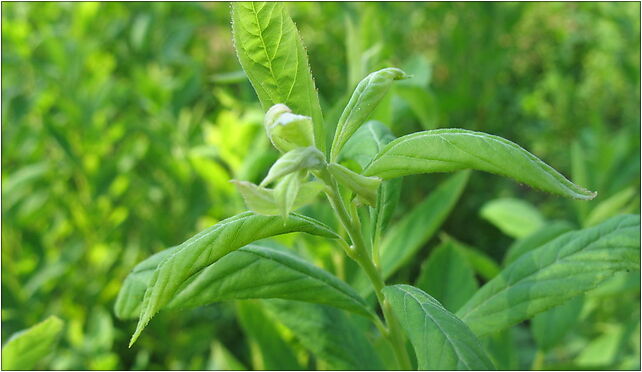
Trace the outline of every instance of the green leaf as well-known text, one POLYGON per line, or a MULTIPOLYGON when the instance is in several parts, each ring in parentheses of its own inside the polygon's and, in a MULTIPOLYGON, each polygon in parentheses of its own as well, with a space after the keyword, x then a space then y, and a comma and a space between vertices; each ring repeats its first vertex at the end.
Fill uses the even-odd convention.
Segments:
POLYGON ((361 169, 365 169, 375 156, 382 150, 385 145, 395 139, 395 137, 386 125, 376 120, 371 120, 359 127, 352 137, 346 143, 342 150, 339 158, 340 160, 349 159, 356 161, 361 167, 361 169))
MULTIPOLYGON (((193 275, 182 284, 173 298, 164 308, 169 309, 181 309, 192 308, 216 302, 241 299, 279 298, 330 305, 370 317, 372 313, 363 299, 349 286, 331 274, 291 254, 254 243, 230 253, 193 275)), ((140 263, 128 276, 119 294, 116 306, 116 314, 121 319, 137 317, 140 311, 141 301, 154 271, 163 258, 175 252, 177 246, 161 252, 140 263)))
POLYGON ((283 3, 277 2, 233 2, 231 6, 232 10, 232 28, 235 47, 240 62, 255 90, 265 110, 278 103, 284 104, 300 115, 310 116, 314 123, 314 135, 316 146, 323 152, 325 148, 322 113, 314 82, 310 71, 307 54, 297 30, 283 3))
POLYGON ((486 280, 489 280, 496 276, 500 271, 500 267, 493 259, 483 252, 479 250, 479 248, 469 246, 442 232, 440 239, 444 242, 448 242, 463 255, 474 270, 477 273, 486 280))
POLYGON ((283 218, 287 218, 290 212, 294 209, 294 205, 301 186, 301 175, 297 172, 288 174, 279 181, 274 190, 274 199, 280 211, 283 218))
POLYGON ((490 370, 494 368, 479 341, 467 326, 452 313, 447 310, 436 300, 419 289, 408 285, 386 286, 383 290, 386 299, 391 304, 393 311, 407 334, 414 348, 418 363, 418 370, 490 370))
POLYGON ((343 146, 348 140, 366 120, 386 94, 394 81, 409 78, 402 70, 395 68, 386 68, 381 70, 374 72, 365 77, 356 87, 338 122, 331 149, 331 154, 330 159, 335 162, 343 146))
POLYGON ((381 250, 381 262, 384 278, 387 278, 414 256, 417 251, 431 238, 441 225, 455 205, 468 182, 469 172, 461 172, 452 176, 440 185, 423 201, 395 225, 391 227, 383 239, 381 250))
POLYGON ((363 173, 368 176, 379 176, 385 179, 421 173, 448 172, 465 169, 475 169, 509 177, 538 189, 560 195, 580 199, 592 199, 596 194, 572 183, 555 170, 519 146, 503 138, 483 133, 460 129, 438 129, 429 131, 419 132, 401 137, 388 144, 377 156, 363 173))
POLYGON ((382 365, 377 354, 365 336, 368 323, 364 326, 360 326, 359 317, 351 317, 339 310, 326 306, 300 302, 277 300, 264 301, 268 310, 284 325, 290 330, 306 349, 310 350, 316 357, 327 362, 332 369, 345 370, 382 370, 382 365))
POLYGON ((212 343, 209 361, 205 369, 212 370, 239 371, 244 371, 248 369, 218 340, 214 340, 212 343))
POLYGON ((293 232, 305 232, 331 238, 339 237, 326 226, 311 218, 295 214, 290 215, 287 219, 274 216, 263 216, 245 212, 225 220, 197 234, 179 246, 173 254, 161 262, 156 269, 144 296, 140 319, 130 344, 133 344, 149 321, 156 312, 171 300, 185 280, 202 269, 212 264, 225 255, 254 241, 272 236, 293 232))
POLYGON ((584 304, 583 296, 577 296, 563 304, 552 308, 535 316, 531 321, 531 329, 535 340, 540 350, 546 351, 550 350, 559 343, 568 332, 577 323, 584 304))
POLYGON ((277 203, 274 197, 274 190, 269 189, 256 185, 253 183, 246 181, 231 180, 244 200, 246 207, 250 210, 258 214, 265 215, 280 215, 281 212, 277 203))
POLYGON ((475 278, 475 274, 473 269, 469 264, 465 255, 460 251, 455 248, 453 242, 444 242, 434 249, 430 256, 422 265, 419 277, 415 283, 415 286, 426 292, 443 304, 444 307, 450 311, 457 311, 475 293, 479 286, 475 278))
POLYGON ((522 238, 529 235, 541 227, 544 223, 544 219, 536 208, 526 201, 512 198, 498 198, 490 201, 484 204, 480 211, 480 215, 509 236, 516 238, 522 238))
POLYGON ((569 231, 573 230, 573 226, 569 223, 565 221, 556 221, 546 224, 538 230, 528 236, 515 241, 509 248, 504 259, 504 266, 508 265, 524 254, 543 245, 553 239, 569 231))
POLYGON ((315 169, 321 168, 325 163, 324 155, 317 149, 313 147, 305 147, 292 150, 286 153, 273 164, 267 175, 261 183, 260 186, 265 186, 277 179, 294 172, 302 170, 315 169))
POLYGON ((438 119, 438 110, 439 106, 436 99, 435 95, 426 90, 424 87, 413 85, 398 84, 393 91, 404 100, 419 120, 422 127, 426 130, 434 129, 437 125, 438 119))
POLYGON ((298 362, 293 350, 284 339, 281 331, 277 328, 276 323, 265 310, 261 302, 246 301, 241 301, 236 304, 237 318, 249 340, 252 357, 253 370, 301 370, 302 366, 298 362))
POLYGON ((341 165, 336 163, 331 163, 326 167, 330 173, 339 183, 347 187, 351 190, 356 193, 358 197, 368 205, 375 206, 378 188, 381 183, 381 179, 377 177, 368 177, 360 175, 341 165))
MULTIPOLYGON (((371 120, 360 127, 355 133, 346 143, 341 152, 340 157, 341 160, 349 159, 355 161, 364 170, 376 155, 384 146, 395 138, 388 127, 379 121, 371 120)), ((388 225, 396 207, 400 196, 402 182, 401 178, 382 182, 378 194, 375 208, 370 210, 372 218, 372 225, 376 235, 384 230, 388 225)))
POLYGON ((276 104, 269 109, 266 114, 264 120, 264 124, 268 137, 276 149, 282 152, 288 152, 301 147, 314 147, 315 143, 313 130, 314 126, 311 118, 308 116, 293 114, 288 106, 282 104, 276 104))
POLYGON ((624 212, 624 210, 632 204, 632 199, 635 197, 636 193, 635 189, 631 187, 623 190, 619 192, 607 199, 600 202, 588 215, 585 221, 584 226, 589 227, 594 226, 615 215, 624 212))
MULTIPOLYGON (((264 188, 256 185, 250 182, 244 181, 232 180, 239 192, 242 196, 248 209, 258 214, 271 216, 282 215, 282 211, 275 198, 275 190, 264 188)), ((322 182, 312 181, 301 184, 292 205, 291 210, 295 210, 304 206, 312 202, 325 186, 322 182)))
POLYGON ((51 316, 43 321, 25 330, 16 333, 11 336, 2 349, 2 370, 29 370, 34 369, 41 360, 52 352, 58 339, 63 327, 63 321, 55 316, 51 316))
POLYGON ((623 215, 611 219, 595 227, 567 233, 534 250, 521 256, 492 280, 484 285, 456 314, 478 335, 500 330, 532 317, 539 313, 564 302, 593 288, 619 271, 639 269, 640 253, 640 216, 632 215, 623 215))

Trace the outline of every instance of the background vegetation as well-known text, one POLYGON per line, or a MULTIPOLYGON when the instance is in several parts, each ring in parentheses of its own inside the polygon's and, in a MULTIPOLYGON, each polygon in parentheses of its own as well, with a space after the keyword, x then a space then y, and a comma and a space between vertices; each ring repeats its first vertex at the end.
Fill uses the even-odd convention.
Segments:
MULTIPOLYGON (((55 314, 65 322, 57 350, 38 367, 57 369, 192 369, 269 367, 254 339, 243 330, 251 321, 238 322, 237 314, 252 312, 252 304, 215 304, 183 313, 161 312, 132 349, 126 347, 136 322, 117 320, 112 309, 121 284, 134 265, 154 252, 179 243, 200 230, 240 211, 244 205, 228 180, 234 178, 259 182, 276 156, 264 133, 259 103, 236 58, 232 43, 228 5, 222 3, 2 3, 2 343, 14 333, 55 314)), ((448 236, 476 249, 500 264, 510 245, 534 231, 518 227, 565 223, 575 228, 592 225, 618 213, 640 213, 640 4, 634 3, 322 3, 290 3, 288 7, 306 45, 327 121, 335 122, 356 83, 371 70, 397 65, 416 76, 391 91, 386 108, 375 113, 398 136, 425 128, 456 127, 493 133, 520 144, 579 183, 600 194, 593 202, 575 202, 536 192, 493 175, 473 173, 455 209, 413 262, 395 275, 393 282, 415 281, 425 258, 448 236), (515 197, 526 203, 516 218, 515 197), (527 224, 514 224, 517 217, 530 218, 527 224)), ((564 332, 551 342, 533 320, 485 340, 499 368, 640 368, 640 272, 620 276, 577 301, 564 315, 564 332)), ((447 177, 440 175, 424 175, 407 178, 395 220, 418 203, 447 177)), ((299 368, 322 368, 286 330, 270 329, 293 348, 299 368)), ((307 251, 315 263, 337 273, 344 264, 334 262, 327 246, 307 251)))

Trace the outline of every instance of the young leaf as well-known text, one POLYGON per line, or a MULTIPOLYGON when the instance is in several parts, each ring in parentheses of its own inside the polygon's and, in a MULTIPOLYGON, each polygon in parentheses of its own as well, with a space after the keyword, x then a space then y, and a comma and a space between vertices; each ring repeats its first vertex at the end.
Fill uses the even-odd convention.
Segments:
POLYGON ((538 189, 563 196, 581 199, 593 199, 596 194, 572 183, 559 173, 536 157, 517 145, 503 138, 483 133, 460 129, 439 129, 429 131, 419 132, 401 137, 391 142, 381 151, 364 172, 368 176, 379 176, 385 179, 420 173, 447 172, 465 169, 475 169, 509 177, 538 189))
POLYGON ((381 182, 381 179, 377 177, 366 177, 354 172, 347 168, 337 163, 329 163, 327 169, 333 175, 340 184, 344 185, 357 194, 359 198, 369 205, 374 206, 376 202, 378 188, 381 182))
POLYGON ((478 335, 500 330, 532 317, 539 313, 564 302, 595 287, 618 271, 640 269, 640 215, 623 215, 611 219, 595 227, 567 233, 534 250, 521 256, 492 280, 484 285, 456 314, 478 335))
POLYGON ((339 237, 326 226, 311 218, 295 214, 290 215, 287 219, 273 216, 266 216, 256 215, 250 212, 245 212, 225 220, 199 233, 180 245, 176 251, 159 264, 152 277, 151 282, 145 293, 139 321, 135 332, 130 342, 130 347, 138 337, 148 322, 156 312, 171 300, 185 280, 200 270, 213 263, 225 255, 254 241, 272 236, 293 232, 306 232, 311 234, 334 238, 339 237))
POLYGON ((506 234, 515 238, 521 238, 530 235, 544 224, 544 219, 537 209, 529 203, 522 200, 511 198, 498 198, 490 201, 484 204, 481 209, 480 214, 483 218, 490 222, 506 234))
POLYGON ((274 199, 281 212, 281 217, 286 218, 294 208, 295 201, 300 189, 301 183, 299 172, 291 173, 282 178, 276 186, 274 190, 274 199))
POLYGON ((325 163, 324 155, 320 151, 313 147, 305 147, 292 150, 286 153, 273 164, 267 175, 261 183, 260 186, 265 186, 277 179, 289 174, 300 170, 315 169, 321 168, 325 163))
POLYGON ((359 317, 352 317, 341 311, 327 306, 300 302, 280 300, 266 300, 265 304, 267 309, 284 325, 291 331, 300 342, 318 358, 328 363, 332 369, 343 370, 382 370, 382 365, 376 353, 366 337, 366 329, 360 326, 359 317))
POLYGON ((569 231, 573 230, 573 226, 569 223, 565 221, 555 221, 545 225, 527 237, 517 240, 509 247, 504 259, 504 266, 508 265, 524 254, 543 245, 553 239, 569 231))
POLYGON ((381 70, 374 72, 365 77, 357 86, 353 94, 339 119, 332 145, 330 159, 335 162, 343 146, 374 110, 379 102, 385 95, 394 81, 409 78, 402 70, 395 68, 386 68, 381 70))
POLYGON ((264 124, 268 137, 276 149, 282 152, 288 152, 295 149, 303 147, 314 147, 315 143, 313 130, 314 126, 311 118, 307 116, 293 114, 289 108, 283 104, 276 104, 269 109, 264 118, 264 124))
POLYGON ((274 321, 264 309, 263 303, 252 301, 241 301, 236 304, 237 317, 242 327, 250 342, 250 348, 252 356, 253 370, 301 370, 302 366, 298 362, 293 350, 284 339, 282 334, 274 321))
MULTIPOLYGON (((216 302, 240 299, 279 298, 330 305, 370 317, 372 313, 363 299, 356 294, 352 288, 331 274, 299 258, 285 252, 262 246, 259 242, 246 246, 228 254, 193 275, 182 284, 171 301, 164 308, 168 309, 196 307, 216 302)), ((136 318, 140 312, 141 300, 160 259, 157 254, 140 263, 128 276, 119 294, 115 312, 119 318, 136 318)), ((175 247, 161 252, 165 258, 177 249, 175 247)))
POLYGON ((395 137, 386 125, 376 120, 371 120, 359 127, 352 137, 347 141, 341 152, 340 160, 349 159, 356 161, 361 167, 361 169, 365 169, 375 156, 382 150, 385 145, 395 139, 395 137))
POLYGON ((50 316, 45 320, 25 330, 16 333, 11 336, 2 349, 2 370, 30 370, 35 368, 39 362, 53 350, 63 327, 63 321, 55 316, 50 316))
MULTIPOLYGON (((247 181, 242 181, 232 180, 239 192, 242 196, 248 209, 258 214, 272 216, 281 215, 282 212, 275 198, 275 190, 264 188, 247 181)), ((312 181, 301 184, 293 204, 291 210, 295 210, 304 206, 312 202, 325 186, 322 182, 312 181)))
POLYGON ((444 242, 434 249, 430 256, 422 265, 420 274, 415 284, 415 286, 426 292, 440 302, 447 310, 455 312, 469 300, 479 287, 476 280, 474 271, 467 261, 467 259, 462 252, 457 249, 452 242, 444 242))
POLYGON ((235 47, 240 62, 255 90, 265 110, 278 103, 285 104, 296 113, 311 117, 314 123, 314 135, 316 146, 323 152, 325 148, 322 114, 316 89, 310 70, 307 55, 295 25, 281 2, 233 2, 231 6, 232 10, 232 28, 235 47))
POLYGON ((393 311, 407 334, 414 348, 420 370, 490 370, 495 369, 479 341, 467 326, 452 313, 447 310, 436 300, 419 289, 408 285, 386 286, 383 291, 386 299, 391 304, 393 311))
MULTIPOLYGON (((371 120, 360 127, 355 133, 346 143, 342 150, 339 158, 340 160, 347 159, 354 160, 364 170, 375 156, 384 146, 395 138, 388 127, 379 121, 371 120)), ((387 227, 398 202, 400 195, 402 182, 402 178, 398 178, 382 182, 377 197, 375 208, 370 210, 371 214, 371 218, 374 234, 378 234, 387 227)))
POLYGON ((243 198, 246 206, 248 209, 258 214, 265 215, 279 215, 280 211, 279 207, 274 197, 274 190, 265 188, 246 181, 231 180, 243 198))

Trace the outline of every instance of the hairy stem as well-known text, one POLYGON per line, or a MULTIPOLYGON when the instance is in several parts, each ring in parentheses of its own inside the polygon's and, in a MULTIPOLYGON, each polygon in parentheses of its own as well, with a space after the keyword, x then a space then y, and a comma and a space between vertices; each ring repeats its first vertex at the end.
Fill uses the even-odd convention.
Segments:
MULTIPOLYGON (((353 213, 353 219, 350 215, 340 194, 337 183, 331 175, 325 170, 321 170, 318 175, 330 188, 327 193, 328 198, 333 209, 334 209, 347 232, 352 245, 344 248, 348 256, 358 263, 365 272, 369 279, 372 285, 379 304, 383 313, 386 326, 382 333, 392 346, 398 363, 401 369, 410 370, 412 367, 405 345, 405 340, 400 327, 388 303, 383 295, 382 290, 385 284, 380 271, 375 265, 367 251, 367 247, 360 226, 357 213, 353 213)), ((381 327, 375 322, 380 330, 382 331, 381 327)))

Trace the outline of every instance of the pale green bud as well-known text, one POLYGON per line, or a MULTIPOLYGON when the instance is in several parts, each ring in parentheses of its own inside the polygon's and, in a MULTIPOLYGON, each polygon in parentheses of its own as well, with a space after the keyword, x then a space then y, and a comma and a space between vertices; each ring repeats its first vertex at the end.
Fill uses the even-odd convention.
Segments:
POLYGON ((268 137, 276 148, 282 152, 287 152, 294 149, 302 147, 315 146, 314 142, 313 123, 310 117, 292 113, 290 109, 284 104, 276 104, 269 109, 265 116, 264 123, 268 137))

